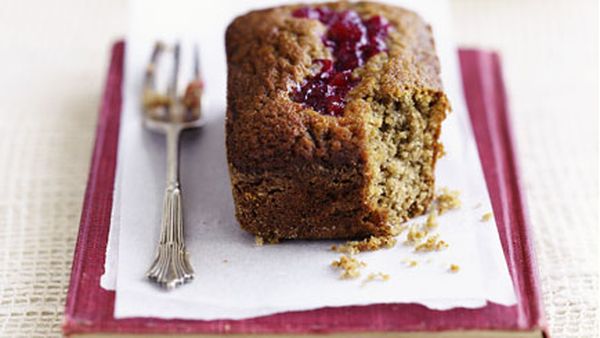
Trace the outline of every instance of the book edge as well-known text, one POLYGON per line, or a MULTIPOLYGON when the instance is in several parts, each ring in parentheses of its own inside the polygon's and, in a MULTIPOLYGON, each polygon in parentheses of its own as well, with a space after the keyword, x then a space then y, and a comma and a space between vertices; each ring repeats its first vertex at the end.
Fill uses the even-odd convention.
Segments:
MULTIPOLYGON (((496 110, 497 114, 486 114, 486 119, 495 118, 497 128, 486 128, 498 135, 491 139, 501 139, 499 149, 504 153, 499 164, 505 166, 509 170, 498 170, 510 176, 509 178, 499 178, 504 182, 502 186, 508 187, 509 200, 517 202, 518 208, 512 208, 513 216, 517 216, 517 221, 510 224, 521 224, 521 226, 508 226, 504 228, 505 258, 514 262, 508 266, 510 270, 518 270, 511 274, 519 300, 518 305, 521 314, 529 327, 539 327, 545 337, 549 337, 548 331, 541 300, 539 277, 536 258, 526 200, 522 186, 521 173, 518 160, 516 144, 512 129, 512 120, 509 107, 509 103, 502 71, 500 54, 495 51, 467 48, 460 49, 460 53, 465 56, 460 58, 461 68, 467 61, 476 63, 478 84, 482 87, 490 86, 494 89, 486 91, 486 98, 493 103, 486 108, 496 110), (523 260, 517 262, 519 257, 523 260), (518 277, 518 283, 514 281, 518 277), (527 301, 522 301, 523 297, 527 301), (519 253, 515 254, 516 249, 519 253)), ((465 88, 465 97, 467 90, 467 85, 463 81, 465 88)), ((471 105, 468 99, 467 106, 471 105)))
MULTIPOLYGON (((467 331, 422 332, 382 332, 360 333, 360 338, 543 338, 544 336, 542 331, 538 329, 523 331, 483 331, 479 330, 467 331)), ((168 334, 128 334, 91 333, 89 334, 78 334, 70 336, 70 338, 138 338, 142 335, 145 337, 158 338, 167 338, 173 336, 168 334)), ((268 334, 266 335, 260 335, 261 338, 322 338, 323 334, 268 334)), ((218 334, 185 334, 185 338, 218 338, 223 336, 218 334)), ((327 338, 352 338, 356 337, 357 333, 335 333, 327 335, 327 338)), ((235 334, 234 338, 253 338, 260 337, 257 334, 235 334)))
POLYGON ((514 132, 512 116, 510 109, 510 102, 508 96, 502 71, 500 54, 493 51, 492 58, 494 77, 497 92, 500 97, 498 101, 504 111, 500 116, 503 121, 504 132, 508 141, 506 149, 511 168, 510 172, 514 178, 513 184, 515 196, 513 197, 518 199, 519 211, 518 215, 520 219, 518 223, 523 225, 517 229, 520 230, 520 243, 524 244, 523 251, 523 257, 527 258, 522 267, 527 270, 526 275, 530 278, 524 278, 523 281, 529 284, 528 291, 532 293, 529 296, 529 301, 523 304, 528 304, 532 311, 530 315, 534 325, 540 327, 545 337, 549 337, 545 315, 543 310, 543 306, 541 294, 541 289, 537 259, 527 201, 523 188, 522 173, 518 153, 518 149, 514 132))
MULTIPOLYGON (((82 322, 78 319, 76 307, 79 299, 83 276, 83 268, 86 262, 86 253, 85 246, 89 241, 93 212, 94 194, 99 188, 99 174, 104 153, 105 141, 107 136, 106 131, 109 127, 109 113, 112 108, 113 99, 120 101, 120 91, 123 74, 118 68, 123 66, 125 42, 120 40, 114 43, 109 54, 110 58, 107 76, 104 86, 96 129, 93 149, 84 197, 80 222, 71 269, 71 274, 66 299, 62 328, 63 334, 68 335, 84 326, 88 326, 90 322, 86 320, 82 322)), ((112 169, 114 177, 115 165, 112 169)))

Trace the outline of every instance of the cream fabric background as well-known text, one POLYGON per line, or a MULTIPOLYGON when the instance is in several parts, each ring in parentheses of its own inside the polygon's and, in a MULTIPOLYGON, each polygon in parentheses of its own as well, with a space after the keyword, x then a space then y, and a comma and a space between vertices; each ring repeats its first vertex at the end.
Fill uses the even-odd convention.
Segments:
MULTIPOLYGON (((60 337, 60 326, 95 129, 96 116, 104 80, 110 43, 126 32, 126 2, 122 0, 98 1, 0 1, 0 337, 60 337)), ((502 53, 523 177, 533 225, 547 316, 553 337, 598 337, 598 3, 594 0, 526 0, 453 0, 457 39, 462 45, 494 48, 502 53)))

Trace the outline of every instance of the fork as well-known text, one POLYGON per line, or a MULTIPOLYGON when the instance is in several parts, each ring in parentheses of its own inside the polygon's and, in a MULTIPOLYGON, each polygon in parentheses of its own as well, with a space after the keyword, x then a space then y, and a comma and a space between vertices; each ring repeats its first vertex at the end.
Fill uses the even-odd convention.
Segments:
POLYGON ((149 129, 166 135, 167 157, 166 187, 164 195, 160 237, 155 258, 145 275, 150 279, 168 290, 192 280, 194 272, 189 260, 189 255, 185 248, 181 185, 179 178, 179 137, 184 130, 201 127, 204 123, 201 112, 203 85, 200 72, 198 48, 194 45, 193 70, 193 79, 187 86, 184 93, 180 96, 178 90, 178 83, 180 63, 180 42, 170 47, 158 41, 154 47, 145 75, 142 103, 144 114, 143 123, 149 129), (171 72, 166 94, 159 93, 156 87, 156 73, 160 56, 167 51, 173 53, 173 68, 171 72))

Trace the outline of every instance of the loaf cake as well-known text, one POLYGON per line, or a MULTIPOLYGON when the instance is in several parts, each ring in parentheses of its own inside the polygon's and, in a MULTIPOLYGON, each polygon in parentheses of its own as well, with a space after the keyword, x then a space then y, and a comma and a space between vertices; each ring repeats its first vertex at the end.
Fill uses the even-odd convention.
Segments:
POLYGON ((255 11, 236 18, 226 30, 226 49, 228 69, 226 135, 227 155, 237 218, 242 228, 266 240, 355 238, 389 235, 394 225, 425 212, 434 195, 434 164, 443 151, 438 139, 449 104, 442 87, 431 29, 416 13, 401 8, 369 2, 339 3, 286 6, 255 11))

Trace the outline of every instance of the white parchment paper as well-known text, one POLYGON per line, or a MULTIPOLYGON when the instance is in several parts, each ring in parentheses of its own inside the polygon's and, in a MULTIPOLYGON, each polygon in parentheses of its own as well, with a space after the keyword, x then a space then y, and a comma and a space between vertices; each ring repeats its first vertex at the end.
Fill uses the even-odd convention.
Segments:
POLYGON ((447 1, 430 0, 393 2, 417 11, 432 25, 441 62, 443 81, 454 110, 444 123, 442 137, 447 153, 437 168, 438 185, 460 190, 463 207, 440 216, 438 232, 450 245, 446 251, 416 254, 411 247, 400 244, 391 249, 361 254, 359 258, 367 263, 363 277, 375 271, 390 274, 390 281, 363 283, 363 278, 355 280, 340 280, 328 264, 340 255, 328 250, 333 241, 300 241, 257 247, 252 236, 240 230, 235 219, 225 156, 224 129, 226 67, 224 48, 224 32, 227 24, 236 16, 254 8, 275 5, 281 1, 163 1, 134 0, 130 4, 130 28, 127 38, 124 94, 114 212, 106 261, 106 272, 102 279, 103 288, 116 289, 115 317, 149 317, 194 319, 245 318, 281 312, 311 309, 322 307, 382 303, 418 303, 434 309, 448 309, 456 307, 482 307, 489 301, 506 305, 515 304, 515 297, 494 221, 480 222, 481 216, 492 209, 463 99, 455 46, 452 42, 447 1), (165 40, 198 41, 201 45, 202 64, 207 86, 207 126, 199 132, 191 132, 183 136, 181 165, 187 245, 196 271, 196 278, 192 283, 166 293, 144 279, 144 272, 152 261, 158 239, 165 171, 165 143, 163 137, 143 129, 139 107, 142 75, 153 44, 158 37, 165 40), (449 264, 460 265, 459 273, 448 272, 449 264), (409 268, 404 260, 417 260, 418 266, 409 268))

